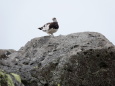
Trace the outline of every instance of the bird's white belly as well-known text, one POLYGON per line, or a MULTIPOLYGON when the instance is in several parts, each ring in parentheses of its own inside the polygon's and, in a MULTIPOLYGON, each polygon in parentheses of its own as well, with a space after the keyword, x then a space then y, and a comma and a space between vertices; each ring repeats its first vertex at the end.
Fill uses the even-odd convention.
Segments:
POLYGON ((47 31, 48 34, 52 34, 56 32, 57 32, 58 29, 54 29, 52 28, 47 31))

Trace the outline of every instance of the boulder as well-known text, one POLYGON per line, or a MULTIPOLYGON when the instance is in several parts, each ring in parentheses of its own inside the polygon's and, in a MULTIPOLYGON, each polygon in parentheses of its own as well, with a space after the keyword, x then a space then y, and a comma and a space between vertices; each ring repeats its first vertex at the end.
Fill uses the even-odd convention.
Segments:
POLYGON ((15 73, 20 75, 21 76, 21 80, 24 85, 25 86, 115 86, 115 47, 106 37, 99 33, 95 32, 82 32, 80 33, 75 33, 67 35, 62 35, 54 37, 47 36, 35 38, 30 41, 23 47, 19 49, 20 50, 15 52, 11 54, 10 54, 6 60, 2 60, 2 65, 1 63, 0 68, 8 73, 15 73))

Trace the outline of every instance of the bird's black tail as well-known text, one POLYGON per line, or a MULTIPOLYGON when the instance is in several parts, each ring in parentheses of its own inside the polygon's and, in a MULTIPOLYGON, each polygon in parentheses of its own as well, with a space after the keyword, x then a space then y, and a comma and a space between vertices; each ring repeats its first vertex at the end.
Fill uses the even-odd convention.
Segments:
POLYGON ((42 27, 39 27, 41 28, 39 28, 37 29, 42 30, 42 27))

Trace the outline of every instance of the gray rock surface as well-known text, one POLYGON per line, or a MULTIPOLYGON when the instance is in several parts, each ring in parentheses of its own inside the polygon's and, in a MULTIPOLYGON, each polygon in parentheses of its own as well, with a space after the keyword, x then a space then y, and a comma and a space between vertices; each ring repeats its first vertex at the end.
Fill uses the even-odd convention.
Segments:
POLYGON ((100 33, 92 32, 84 32, 80 33, 75 33, 64 36, 62 35, 54 37, 51 37, 47 36, 35 38, 28 42, 24 47, 20 48, 20 50, 13 53, 5 60, 2 60, 2 64, 0 65, 0 69, 2 69, 8 72, 9 73, 16 73, 20 75, 22 80, 22 83, 26 86, 115 86, 115 46, 106 38, 101 34, 100 33))
POLYGON ((16 51, 12 49, 11 49, 0 49, 0 59, 4 59, 8 58, 8 56, 12 53, 16 51))

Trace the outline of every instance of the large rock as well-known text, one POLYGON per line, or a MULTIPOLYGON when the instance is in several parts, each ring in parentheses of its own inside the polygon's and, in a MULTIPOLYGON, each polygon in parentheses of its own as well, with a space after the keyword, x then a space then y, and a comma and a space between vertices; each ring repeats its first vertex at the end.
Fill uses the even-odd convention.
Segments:
POLYGON ((9 73, 15 73, 20 75, 22 80, 22 83, 26 86, 115 86, 115 46, 101 34, 94 32, 84 32, 80 33, 76 33, 65 36, 61 36, 51 37, 47 36, 35 38, 30 41, 23 47, 18 51, 11 54, 7 60, 2 60, 2 64, 0 65, 0 69, 2 69, 8 72, 9 73))

